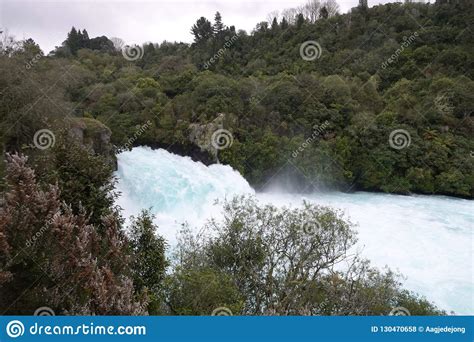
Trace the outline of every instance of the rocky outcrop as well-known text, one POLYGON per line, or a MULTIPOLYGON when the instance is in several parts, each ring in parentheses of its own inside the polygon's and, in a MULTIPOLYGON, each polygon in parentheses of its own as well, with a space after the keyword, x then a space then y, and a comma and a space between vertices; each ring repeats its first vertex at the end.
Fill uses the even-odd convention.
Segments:
POLYGON ((116 158, 114 152, 113 146, 110 141, 111 135, 111 130, 106 126, 97 120, 90 118, 76 118, 71 124, 71 129, 70 131, 72 136, 88 149, 106 158, 107 162, 116 170, 117 166, 116 158))
POLYGON ((229 136, 225 136, 221 134, 216 135, 216 132, 219 133, 235 125, 236 121, 235 117, 229 114, 219 113, 216 119, 208 123, 196 123, 190 124, 188 137, 190 142, 198 147, 201 151, 209 154, 214 162, 219 162, 218 158, 219 144, 222 143, 221 139, 233 139, 229 131, 228 130, 229 136))

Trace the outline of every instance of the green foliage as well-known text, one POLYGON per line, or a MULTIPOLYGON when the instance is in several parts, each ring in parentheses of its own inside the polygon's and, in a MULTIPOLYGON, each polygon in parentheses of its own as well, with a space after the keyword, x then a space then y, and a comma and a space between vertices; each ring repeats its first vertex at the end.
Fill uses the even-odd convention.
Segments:
MULTIPOLYGON (((455 6, 407 3, 355 8, 345 15, 335 15, 338 6, 328 0, 320 5, 310 2, 297 12, 285 11, 282 20, 260 24, 249 34, 226 25, 218 12, 212 23, 202 16, 191 29, 196 41, 190 45, 178 43, 145 44, 143 58, 132 64, 114 50, 94 49, 86 31, 72 29, 63 47, 68 47, 74 55, 42 57, 28 73, 38 81, 51 81, 59 77, 64 67, 72 72, 75 80, 62 89, 54 87, 54 99, 77 116, 93 117, 106 124, 112 131, 112 143, 119 147, 142 145, 172 148, 191 155, 196 148, 189 140, 190 124, 207 124, 222 113, 232 118, 225 128, 233 132, 235 145, 218 153, 219 160, 237 169, 255 186, 266 184, 280 170, 298 179, 303 188, 313 185, 349 190, 371 190, 404 193, 414 192, 474 197, 472 175, 474 171, 472 121, 474 83, 472 79, 472 45, 466 35, 464 23, 472 19, 472 4, 463 1, 455 6), (411 135, 411 145, 401 150, 395 150, 388 145, 389 134, 396 129, 406 129, 411 135), (302 59, 298 51, 302 43, 316 38, 322 49, 320 58, 309 62, 302 59), (326 122, 330 124, 313 139, 314 127, 326 122), (146 124, 147 128, 139 134, 135 134, 146 124), (61 68, 54 67, 56 62, 62 63, 61 68), (413 18, 423 25, 421 30, 413 18)), ((30 144, 34 132, 44 126, 53 127, 63 113, 54 106, 46 117, 50 104, 35 87, 13 73, 37 48, 33 41, 26 41, 0 63, 6 82, 0 84, 6 96, 2 98, 2 138, 8 151, 30 144), (34 103, 39 102, 30 110, 27 104, 34 103), (19 87, 7 87, 14 82, 19 87)))
POLYGON ((136 315, 145 313, 146 297, 134 292, 132 282, 129 276, 130 266, 126 248, 126 241, 122 232, 119 217, 115 215, 102 216, 100 227, 91 225, 84 210, 75 215, 70 207, 61 200, 61 192, 57 186, 49 184, 43 187, 38 182, 34 171, 26 163, 26 158, 15 155, 8 155, 7 178, 8 188, 0 210, 0 290, 2 294, 0 303, 6 314, 17 315, 32 315, 35 308, 45 305, 52 308, 57 314, 84 315, 136 315))
POLYGON ((61 199, 70 205, 76 215, 84 210, 90 215, 89 220, 92 224, 96 224, 99 228, 102 224, 102 218, 107 215, 116 213, 118 210, 115 206, 114 202, 117 195, 115 191, 115 181, 112 176, 113 169, 103 156, 96 154, 93 150, 85 148, 67 133, 62 133, 57 135, 55 145, 51 149, 51 153, 47 154, 40 154, 35 156, 35 161, 37 165, 38 176, 41 181, 48 184, 58 184, 61 194, 61 199))
POLYGON ((395 306, 406 306, 413 314, 424 315, 445 314, 425 299, 402 289, 397 275, 390 271, 381 272, 371 267, 368 262, 353 254, 356 237, 352 224, 344 219, 340 213, 329 208, 316 206, 305 203, 301 209, 278 209, 270 205, 261 206, 251 198, 241 197, 224 203, 224 219, 217 221, 211 221, 199 235, 193 235, 188 230, 184 231, 177 249, 175 270, 168 279, 168 301, 173 314, 186 315, 209 315, 212 310, 221 307, 227 307, 235 314, 256 315, 387 315, 395 306), (348 265, 341 268, 334 265, 348 265))
POLYGON ((178 267, 173 274, 168 280, 167 286, 168 304, 172 315, 211 315, 214 310, 223 307, 228 308, 232 313, 237 314, 242 310, 242 302, 241 295, 233 283, 231 278, 210 268, 184 268, 178 267))
POLYGON ((132 277, 136 292, 139 293, 145 291, 149 294, 148 314, 158 314, 162 312, 163 294, 163 283, 168 262, 165 255, 167 245, 163 237, 155 235, 158 228, 153 222, 154 217, 149 211, 144 210, 137 218, 131 217, 132 222, 129 228, 129 244, 131 249, 132 259, 131 267, 132 271, 132 277))

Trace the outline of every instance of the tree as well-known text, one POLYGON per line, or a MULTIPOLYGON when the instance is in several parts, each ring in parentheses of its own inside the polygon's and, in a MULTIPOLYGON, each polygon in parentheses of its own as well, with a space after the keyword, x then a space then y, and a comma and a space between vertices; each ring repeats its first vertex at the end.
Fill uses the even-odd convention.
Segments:
POLYGON ((220 12, 216 12, 214 20, 213 31, 214 29, 214 34, 219 34, 223 31, 225 27, 222 21, 222 18, 220 12))
POLYGON ((63 132, 57 136, 55 145, 52 148, 51 154, 45 156, 41 163, 45 167, 40 170, 40 179, 47 183, 53 184, 57 183, 61 191, 61 199, 70 205, 74 213, 77 214, 84 209, 90 214, 89 221, 97 226, 101 226, 103 217, 117 212, 118 208, 115 207, 114 202, 117 195, 115 191, 115 181, 112 174, 113 170, 111 165, 107 162, 105 158, 91 149, 87 149, 78 141, 68 133, 63 132))
POLYGON ((320 5, 325 7, 328 13, 328 17, 332 17, 339 13, 339 4, 335 1, 337 0, 326 0, 320 5))
POLYGON ((81 40, 80 43, 81 48, 89 48, 89 44, 90 40, 88 33, 84 28, 81 34, 80 30, 79 32, 81 40))
POLYGON ((305 19, 302 13, 299 13, 297 16, 296 22, 296 26, 298 29, 301 28, 305 21, 305 19))
POLYGON ((319 0, 309 0, 304 6, 304 13, 307 20, 312 23, 315 23, 316 21, 319 17, 319 13, 321 6, 321 4, 319 0))
POLYGON ((326 7, 327 6, 323 6, 320 11, 320 17, 323 19, 327 19, 329 17, 329 13, 326 7))
POLYGON ((153 222, 154 217, 148 210, 143 210, 137 218, 132 217, 129 236, 130 246, 132 253, 132 276, 136 292, 139 293, 146 291, 149 295, 149 301, 148 310, 149 314, 157 314, 162 312, 161 305, 163 298, 163 283, 165 276, 166 269, 169 264, 165 256, 166 247, 166 243, 163 237, 155 235, 158 228, 153 222))
POLYGON ((224 216, 222 220, 209 222, 201 232, 211 232, 207 234, 193 235, 186 229, 180 240, 176 254, 177 268, 170 278, 168 291, 172 312, 179 314, 209 314, 207 303, 241 309, 233 314, 256 315, 373 315, 388 314, 393 307, 410 302, 412 311, 421 314, 443 314, 437 308, 427 301, 401 289, 398 276, 389 271, 383 273, 370 267, 369 263, 352 252, 352 248, 357 239, 351 223, 343 219, 340 213, 329 208, 304 203, 301 209, 278 209, 272 205, 261 206, 252 198, 238 197, 224 203, 224 216), (220 287, 215 286, 216 281, 220 283, 220 287), (189 292, 195 295, 189 298, 189 292))
POLYGON ((84 41, 88 41, 89 40, 89 36, 86 30, 87 29, 83 29, 82 34, 82 38, 83 36, 84 41))
POLYGON ((208 40, 214 35, 214 31, 211 22, 206 19, 205 17, 201 17, 201 18, 197 20, 196 24, 192 25, 191 32, 194 36, 194 43, 196 44, 200 44, 207 41, 208 40))
POLYGON ((133 289, 133 282, 127 275, 129 271, 129 263, 125 248, 125 240, 116 216, 110 215, 103 217, 103 233, 99 234, 97 229, 89 223, 85 211, 75 215, 67 204, 61 203, 58 186, 48 185, 44 191, 38 184, 34 171, 26 165, 27 158, 16 155, 8 155, 7 176, 8 190, 5 196, 5 202, 0 209, 0 242, 9 248, 0 250, 0 260, 3 264, 0 303, 1 307, 7 308, 7 314, 32 314, 35 308, 46 305, 50 307, 58 314, 106 315, 143 314, 147 298, 138 299, 133 289))
POLYGON ((272 31, 276 31, 279 28, 277 18, 275 18, 277 17, 273 18, 271 26, 272 31))
POLYGON ((13 36, 9 34, 8 30, 3 30, 1 31, 0 32, 0 55, 9 56, 10 56, 16 51, 20 50, 21 48, 21 42, 17 41, 13 36))
POLYGON ((74 55, 76 55, 77 51, 81 48, 82 40, 82 34, 75 29, 75 27, 72 27, 71 31, 68 33, 67 38, 63 45, 68 48, 70 52, 74 55))
POLYGON ((41 49, 40 46, 32 39, 30 38, 24 41, 23 40, 22 51, 27 57, 28 58, 39 58, 38 56, 42 57, 44 54, 41 49))

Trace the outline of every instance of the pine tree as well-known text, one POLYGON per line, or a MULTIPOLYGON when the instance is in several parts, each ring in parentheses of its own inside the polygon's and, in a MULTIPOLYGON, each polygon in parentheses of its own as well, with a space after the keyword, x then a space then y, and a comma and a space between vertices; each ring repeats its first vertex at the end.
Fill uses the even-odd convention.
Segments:
POLYGON ((206 41, 212 37, 214 33, 212 25, 205 17, 201 17, 201 18, 197 20, 196 24, 192 25, 191 32, 194 36, 194 43, 199 44, 206 41))
POLYGON ((321 9, 320 13, 320 17, 324 19, 327 19, 329 17, 329 13, 326 7, 324 5, 321 9))
POLYGON ((76 55, 77 51, 78 50, 79 50, 81 46, 82 34, 75 29, 75 27, 72 27, 71 31, 69 32, 66 41, 62 45, 66 46, 73 55, 76 55))
POLYGON ((298 29, 301 28, 305 21, 304 17, 302 13, 299 13, 297 16, 296 22, 296 26, 298 29))
POLYGON ((136 218, 132 217, 132 221, 129 238, 132 251, 132 276, 136 291, 139 293, 145 290, 149 293, 150 299, 148 310, 150 314, 158 314, 160 310, 165 273, 168 263, 165 255, 166 243, 164 238, 156 235, 157 227, 153 222, 154 217, 148 210, 143 210, 141 214, 136 218))
POLYGON ((82 38, 83 36, 84 41, 88 41, 90 39, 87 31, 85 30, 87 29, 83 29, 82 34, 82 38))
POLYGON ((214 21, 213 29, 215 34, 217 34, 221 33, 224 29, 225 27, 222 21, 222 18, 220 12, 216 12, 215 16, 214 21))
POLYGON ((279 26, 278 25, 277 19, 275 18, 273 18, 271 28, 273 31, 277 30, 279 26))
POLYGON ((80 48, 90 48, 89 45, 90 38, 89 37, 88 33, 84 28, 81 34, 81 37, 80 48))

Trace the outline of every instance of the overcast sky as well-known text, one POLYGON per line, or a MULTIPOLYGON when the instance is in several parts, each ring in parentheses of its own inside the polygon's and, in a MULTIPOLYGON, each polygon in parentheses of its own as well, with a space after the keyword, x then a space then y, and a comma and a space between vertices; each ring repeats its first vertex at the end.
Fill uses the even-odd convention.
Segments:
MULTIPOLYGON (((286 8, 295 7, 304 4, 307 0, 213 0, 179 0, 175 1, 167 0, 86 0, 78 1, 58 0, 54 1, 34 0, 25 1, 21 0, 0 0, 0 30, 8 29, 9 33, 19 40, 32 37, 46 53, 64 41, 67 33, 72 26, 87 30, 91 38, 96 36, 105 35, 109 37, 121 37, 127 44, 149 42, 176 41, 191 42, 193 38, 190 32, 190 28, 200 16, 204 16, 212 21, 216 11, 220 12, 226 25, 233 25, 238 29, 243 29, 250 32, 258 22, 266 20, 267 14, 275 10, 281 11, 286 8)), ((351 8, 357 6, 358 0, 338 0, 342 12, 346 12, 351 8)), ((369 0, 369 6, 390 2, 389 0, 369 0)))

